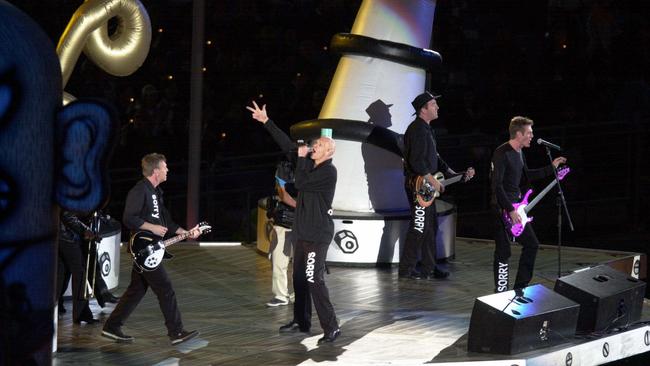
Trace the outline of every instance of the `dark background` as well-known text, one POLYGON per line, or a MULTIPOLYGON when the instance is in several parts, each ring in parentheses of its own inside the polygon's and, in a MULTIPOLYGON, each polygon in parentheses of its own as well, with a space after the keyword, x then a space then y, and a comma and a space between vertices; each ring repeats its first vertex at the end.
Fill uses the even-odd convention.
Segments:
MULTIPOLYGON (((431 72, 431 88, 442 94, 440 117, 435 123, 442 155, 455 167, 476 166, 478 175, 472 183, 451 189, 445 198, 456 202, 459 208, 458 235, 490 239, 488 181, 489 158, 495 147, 507 140, 506 127, 512 115, 527 115, 535 120, 535 135, 562 145, 573 172, 563 181, 576 232, 563 228, 563 244, 646 252, 650 238, 646 214, 650 181, 647 162, 650 107, 650 6, 647 1, 580 0, 466 1, 437 1, 432 48, 443 54, 443 68, 431 72)), ((318 115, 339 58, 327 50, 332 35, 350 31, 361 1, 259 1, 206 1, 205 55, 201 191, 201 217, 213 223, 216 229, 210 236, 215 240, 254 240, 256 200, 271 193, 273 167, 279 156, 276 145, 244 108, 253 98, 268 104, 269 115, 283 128, 318 115)), ((98 97, 114 105, 120 115, 120 132, 111 162, 112 196, 106 210, 119 220, 126 192, 139 177, 139 159, 152 150, 166 154, 171 170, 165 188, 168 206, 182 224, 185 212, 192 17, 192 1, 144 0, 154 32, 150 53, 144 65, 133 75, 120 78, 106 74, 82 55, 65 90, 77 97, 98 97)), ((45 28, 55 45, 80 2, 67 0, 13 1, 45 28)), ((557 244, 556 210, 551 194, 534 212, 537 233, 543 243, 557 244)), ((535 145, 526 151, 530 167, 548 163, 543 149, 535 145)))

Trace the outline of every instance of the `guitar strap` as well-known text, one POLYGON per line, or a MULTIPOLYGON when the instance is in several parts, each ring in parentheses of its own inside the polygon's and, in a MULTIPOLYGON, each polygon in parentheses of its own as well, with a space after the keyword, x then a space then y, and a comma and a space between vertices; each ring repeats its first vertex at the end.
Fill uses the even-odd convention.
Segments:
POLYGON ((162 208, 166 207, 164 205, 163 190, 158 187, 154 188, 156 189, 158 197, 160 208, 160 218, 161 224, 162 226, 167 227, 165 214, 167 210, 162 208))
POLYGON ((417 192, 417 181, 419 177, 418 175, 411 175, 406 179, 408 179, 408 183, 409 187, 414 193, 417 192))
MULTIPOLYGON (((519 151, 519 156, 521 160, 522 164, 522 171, 525 182, 525 186, 528 187, 530 184, 530 180, 527 173, 528 168, 527 167, 526 158, 525 160, 523 149, 519 151)), ((515 244, 515 236, 508 229, 504 223, 503 227, 506 233, 506 236, 511 244, 515 244)), ((518 199, 519 199, 523 198, 522 197, 521 187, 518 199)), ((520 183, 520 188, 521 186, 521 181, 520 183)))
MULTIPOLYGON (((530 187, 531 182, 529 177, 528 176, 527 172, 528 168, 524 154, 523 150, 522 149, 519 153, 520 158, 522 163, 523 176, 525 181, 524 186, 526 187, 530 187)), ((521 197, 521 192, 520 195, 521 197)))
POLYGON ((414 202, 417 202, 417 180, 419 176, 415 174, 407 173, 405 177, 405 183, 408 188, 412 193, 413 197, 408 198, 410 199, 414 202))
MULTIPOLYGON (((160 214, 161 225, 165 227, 167 227, 166 219, 166 215, 167 211, 164 204, 163 191, 160 187, 156 187, 160 203, 160 208, 161 216, 160 214)), ((172 255, 169 251, 165 250, 163 257, 163 259, 169 259, 173 258, 173 253, 172 255)))

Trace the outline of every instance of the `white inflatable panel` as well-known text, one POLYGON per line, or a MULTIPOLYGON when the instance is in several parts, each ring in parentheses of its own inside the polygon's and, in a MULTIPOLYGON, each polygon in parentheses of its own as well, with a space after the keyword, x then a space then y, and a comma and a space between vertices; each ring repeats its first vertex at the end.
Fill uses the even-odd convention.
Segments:
POLYGON ((404 240, 407 232, 409 220, 408 216, 386 218, 379 216, 371 218, 362 216, 354 218, 344 214, 344 218, 338 217, 340 213, 335 212, 334 220, 335 234, 327 254, 327 262, 355 264, 398 263, 404 240))
MULTIPOLYGON (((334 236, 327 254, 327 262, 334 263, 373 265, 377 263, 386 264, 398 264, 410 221, 409 211, 404 211, 387 215, 383 215, 375 213, 362 213, 346 211, 334 211, 334 236)), ((438 259, 447 259, 455 257, 456 222, 456 209, 454 205, 441 200, 435 200, 438 224, 438 230, 436 238, 438 259)), ((268 253, 270 233, 272 229, 272 223, 267 219, 264 198, 258 202, 257 227, 257 248, 259 252, 268 253)))
MULTIPOLYGON (((362 264, 385 263, 397 264, 402 252, 410 220, 409 211, 404 211, 398 214, 387 215, 334 211, 335 234, 328 251, 327 262, 362 264)), ((435 200, 438 228, 436 239, 436 254, 438 260, 455 258, 456 223, 457 217, 455 206, 442 200, 435 200)))
MULTIPOLYGON (((102 272, 102 277, 106 283, 108 289, 113 289, 117 287, 119 283, 120 258, 120 244, 121 230, 109 236, 103 237, 98 247, 98 254, 97 258, 102 272)), ((70 279, 67 285, 64 295, 66 297, 72 296, 72 292, 71 285, 72 279, 70 279)), ((85 241, 82 245, 89 245, 85 241)))
MULTIPOLYGON (((342 55, 320 114, 319 119, 334 118, 367 121, 403 134, 412 119, 413 110, 410 101, 424 90, 426 76, 424 70, 377 58, 357 55, 342 55)), ((335 210, 366 212, 405 210, 408 206, 403 189, 402 162, 398 156, 357 142, 337 140, 337 151, 334 158, 334 163, 338 170, 337 188, 333 204, 335 210)), ((430 43, 436 1, 426 0, 366 0, 362 3, 351 33, 428 49, 430 43)), ((332 134, 336 141, 336 127, 332 134)))
MULTIPOLYGON (((413 118, 410 100, 422 92, 425 79, 425 71, 384 60, 355 56, 344 56, 341 60, 319 118, 339 118, 366 121, 391 130, 402 135, 413 118), (346 86, 332 93, 337 86, 337 78, 344 79, 346 86), (364 65, 360 60, 368 61, 368 65, 364 65)), ((409 208, 403 188, 403 171, 402 160, 399 156, 369 144, 336 139, 336 127, 332 133, 337 143, 337 150, 333 160, 338 172, 338 180, 333 205, 336 210, 364 212, 404 210, 409 208)))
POLYGON ((110 236, 102 238, 102 239, 98 247, 98 255, 97 259, 99 263, 103 278, 106 283, 108 289, 113 289, 117 287, 119 283, 120 257, 120 241, 121 232, 118 232, 110 236))

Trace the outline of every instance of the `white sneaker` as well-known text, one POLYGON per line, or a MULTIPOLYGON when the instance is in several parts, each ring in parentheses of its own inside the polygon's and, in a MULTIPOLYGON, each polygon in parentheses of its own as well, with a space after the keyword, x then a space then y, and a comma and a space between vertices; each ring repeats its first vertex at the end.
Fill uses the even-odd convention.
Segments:
POLYGON ((270 307, 285 306, 289 304, 290 303, 286 300, 275 298, 274 298, 265 304, 267 305, 265 306, 270 307))

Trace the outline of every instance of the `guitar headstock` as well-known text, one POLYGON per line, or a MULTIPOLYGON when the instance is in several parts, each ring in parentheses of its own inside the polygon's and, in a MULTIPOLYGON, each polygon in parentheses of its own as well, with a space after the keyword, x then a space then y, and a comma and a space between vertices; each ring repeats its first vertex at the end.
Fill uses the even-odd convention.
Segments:
POLYGON ((210 232, 212 228, 207 222, 203 221, 198 224, 198 229, 201 234, 209 233, 210 232))
POLYGON ((558 179, 561 180, 570 172, 570 168, 567 166, 563 166, 565 167, 560 168, 557 172, 558 179))
POLYGON ((475 170, 473 167, 469 167, 466 171, 462 173, 463 175, 463 179, 462 177, 463 182, 466 182, 473 178, 475 174, 475 170))

